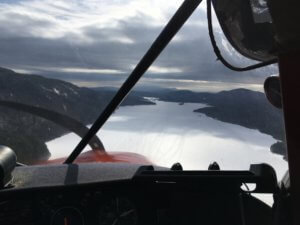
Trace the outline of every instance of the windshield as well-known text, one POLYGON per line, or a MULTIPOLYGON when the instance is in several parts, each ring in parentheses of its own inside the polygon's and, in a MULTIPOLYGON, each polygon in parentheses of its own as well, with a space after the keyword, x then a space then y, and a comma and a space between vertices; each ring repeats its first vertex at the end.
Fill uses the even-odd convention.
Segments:
MULTIPOLYGON (((10 146, 16 153, 19 161, 26 164, 34 164, 59 158, 66 158, 76 146, 87 131, 84 127, 90 127, 109 102, 183 1, 135 0, 112 1, 98 0, 75 1, 63 0, 14 0, 0 2, 0 77, 1 81, 0 98, 0 144, 10 146), (21 103, 12 107, 11 102, 21 103), (36 107, 29 110, 26 106, 36 107), (37 109, 46 109, 43 113, 37 109)), ((282 111, 269 104, 263 92, 263 83, 266 77, 278 73, 276 65, 244 73, 232 72, 216 61, 208 36, 205 6, 204 1, 131 92, 98 133, 99 141, 97 146, 103 144, 107 154, 124 153, 134 153, 144 157, 153 164, 168 167, 177 162, 181 163, 184 169, 207 169, 208 165, 216 160, 222 169, 248 169, 251 163, 268 163, 275 168, 280 179, 286 170, 285 149, 282 111)), ((253 64, 234 50, 226 40, 217 23, 215 23, 215 36, 222 52, 232 63, 239 65, 253 64)), ((90 151, 92 144, 83 151, 90 151)))

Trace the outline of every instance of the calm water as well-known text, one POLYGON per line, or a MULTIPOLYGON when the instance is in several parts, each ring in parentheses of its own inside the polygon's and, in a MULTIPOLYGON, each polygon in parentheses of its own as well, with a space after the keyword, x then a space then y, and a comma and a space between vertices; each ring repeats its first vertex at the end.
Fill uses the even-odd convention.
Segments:
MULTIPOLYGON (((134 152, 144 155, 154 163, 158 165, 170 167, 174 162, 179 162, 183 165, 184 169, 206 169, 211 162, 216 161, 220 164, 221 169, 249 169, 250 163, 260 163, 264 162, 272 165, 277 172, 278 178, 281 178, 287 168, 287 163, 278 155, 272 154, 269 149, 272 144, 277 141, 270 136, 263 134, 258 131, 227 123, 222 122, 208 117, 203 114, 194 113, 193 110, 205 106, 201 104, 188 104, 180 105, 175 103, 156 101, 157 105, 143 106, 128 106, 119 108, 117 112, 110 118, 98 135, 103 142, 107 151, 115 151, 134 152)), ((79 141, 81 139, 73 134, 69 134, 46 143, 52 154, 52 158, 60 157, 69 154, 79 141)))

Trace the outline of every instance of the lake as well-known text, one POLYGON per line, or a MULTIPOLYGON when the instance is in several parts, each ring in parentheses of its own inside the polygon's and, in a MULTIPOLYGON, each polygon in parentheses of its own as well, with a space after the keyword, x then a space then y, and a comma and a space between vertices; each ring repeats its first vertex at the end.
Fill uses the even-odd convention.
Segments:
MULTIPOLYGON (((283 160, 282 156, 274 154, 270 152, 270 146, 277 141, 272 137, 256 130, 250 129, 237 125, 226 123, 210 118, 203 114, 193 112, 193 110, 206 106, 202 104, 188 103, 182 104, 154 100, 157 105, 144 105, 120 107, 106 123, 98 134, 104 144, 107 151, 128 152, 134 152, 145 156, 156 165, 170 167, 174 162, 179 162, 183 165, 184 169, 206 169, 211 162, 215 161, 219 163, 221 169, 249 169, 250 163, 267 163, 273 166, 277 173, 278 178, 281 178, 287 169, 287 162, 283 160)), ((68 134, 46 143, 52 155, 51 159, 68 155, 81 139, 74 134, 68 134)))

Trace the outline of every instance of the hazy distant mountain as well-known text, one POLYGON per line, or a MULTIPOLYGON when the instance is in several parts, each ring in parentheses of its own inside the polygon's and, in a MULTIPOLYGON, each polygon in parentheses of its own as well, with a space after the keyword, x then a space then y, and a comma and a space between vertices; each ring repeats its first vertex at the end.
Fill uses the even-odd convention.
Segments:
MULTIPOLYGON (((92 124, 94 121, 110 100, 114 93, 110 91, 103 91, 99 92, 86 88, 81 88, 70 83, 61 80, 45 78, 37 75, 19 74, 11 70, 0 68, 0 100, 12 101, 48 109, 67 115, 85 124, 92 124)), ((0 116, 0 144, 9 146, 16 151, 19 161, 29 163, 38 159, 44 159, 48 158, 50 154, 45 143, 50 140, 68 132, 59 126, 46 120, 27 113, 21 112, 3 107, 1 107, 0 116)), ((124 101, 122 105, 154 104, 140 97, 133 96, 124 101)))

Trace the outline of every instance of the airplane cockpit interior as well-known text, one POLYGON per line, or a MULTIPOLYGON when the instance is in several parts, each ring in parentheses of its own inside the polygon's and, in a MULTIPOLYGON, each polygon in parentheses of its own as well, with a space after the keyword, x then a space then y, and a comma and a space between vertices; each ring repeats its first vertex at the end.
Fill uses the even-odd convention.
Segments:
POLYGON ((240 225, 295 225, 300 223, 300 160, 299 146, 300 108, 297 103, 300 88, 300 4, 295 0, 216 0, 152 1, 56 0, 5 0, 0 2, 0 67, 0 182, 0 225, 240 225), (68 153, 61 151, 47 151, 59 141, 59 149, 70 148, 68 153), (207 85, 207 90, 193 91, 182 85, 199 88, 207 85), (158 83, 154 90, 145 85, 146 81, 158 83), (260 76, 267 71, 275 71, 276 74, 260 76), (229 153, 230 163, 221 161, 229 153), (101 79, 101 87, 96 85, 98 75, 101 79), (256 157, 254 162, 246 165, 251 157, 256 157), (159 117, 159 122, 145 126, 159 117), (237 141, 232 134, 243 137, 237 141), (220 85, 226 86, 225 90, 217 89, 220 85), (241 84, 253 89, 240 88, 241 84), (171 86, 176 82, 180 82, 180 86, 171 86), (185 137, 192 141, 188 146, 185 137), (196 39, 204 34, 206 39, 196 39), (169 113, 161 117, 163 110, 169 113), (198 77, 199 70, 205 75, 198 77), (111 86, 120 81, 120 86, 111 86), (141 111, 147 116, 140 116, 141 111))

